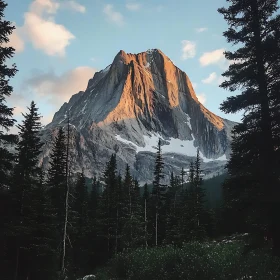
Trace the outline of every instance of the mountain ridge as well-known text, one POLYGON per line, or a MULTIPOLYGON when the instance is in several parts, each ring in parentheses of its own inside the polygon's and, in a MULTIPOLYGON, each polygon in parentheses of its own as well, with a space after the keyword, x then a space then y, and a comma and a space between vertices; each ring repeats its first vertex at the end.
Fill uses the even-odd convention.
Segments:
MULTIPOLYGON (((221 158, 227 158, 230 152, 231 130, 235 123, 220 117, 212 113, 198 101, 190 80, 185 72, 181 71, 164 53, 157 49, 153 49, 136 54, 125 53, 122 49, 114 58, 113 63, 95 74, 93 78, 89 80, 88 85, 85 91, 81 91, 71 97, 68 103, 64 103, 54 117, 51 123, 45 128, 45 137, 48 133, 53 137, 58 126, 65 126, 68 111, 73 130, 73 137, 80 139, 73 144, 73 150, 81 152, 75 155, 75 169, 78 170, 85 166, 85 162, 95 164, 93 155, 89 154, 87 150, 94 150, 95 156, 101 156, 107 159, 111 153, 116 152, 122 169, 126 163, 132 165, 135 173, 140 174, 136 167, 141 153, 153 151, 153 147, 147 143, 155 138, 161 137, 164 144, 163 149, 165 153, 171 152, 175 146, 174 150, 179 151, 179 147, 185 145, 189 151, 182 151, 186 156, 193 157, 195 148, 199 148, 205 160, 221 158)), ((47 165, 49 148, 45 145, 43 160, 47 165)), ((97 169, 100 170, 105 166, 103 161, 97 169)))

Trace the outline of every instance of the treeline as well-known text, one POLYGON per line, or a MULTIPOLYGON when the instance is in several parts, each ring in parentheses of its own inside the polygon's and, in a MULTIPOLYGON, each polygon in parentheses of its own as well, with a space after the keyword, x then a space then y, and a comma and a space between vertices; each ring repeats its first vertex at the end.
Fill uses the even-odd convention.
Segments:
POLYGON ((108 259, 117 253, 141 247, 161 246, 171 244, 180 246, 185 242, 196 240, 204 240, 214 233, 213 221, 210 212, 205 209, 205 195, 202 186, 202 181, 199 152, 195 160, 189 167, 188 175, 183 168, 181 174, 176 176, 172 172, 169 186, 161 184, 164 178, 163 171, 164 163, 161 151, 161 141, 158 142, 157 153, 155 164, 153 188, 151 194, 146 183, 141 196, 138 181, 132 177, 128 164, 124 176, 118 173, 116 155, 113 154, 104 171, 103 176, 100 180, 94 178, 90 190, 86 184, 86 179, 83 173, 72 174, 69 162, 69 152, 70 124, 59 128, 53 141, 52 148, 49 158, 49 167, 46 172, 40 166, 39 157, 42 146, 40 135, 41 129, 40 117, 37 106, 32 102, 20 126, 13 167, 7 176, 6 186, 1 188, 1 198, 6 202, 2 206, 2 216, 4 224, 4 268, 1 273, 4 279, 76 279, 91 272, 95 267, 104 265, 108 259))

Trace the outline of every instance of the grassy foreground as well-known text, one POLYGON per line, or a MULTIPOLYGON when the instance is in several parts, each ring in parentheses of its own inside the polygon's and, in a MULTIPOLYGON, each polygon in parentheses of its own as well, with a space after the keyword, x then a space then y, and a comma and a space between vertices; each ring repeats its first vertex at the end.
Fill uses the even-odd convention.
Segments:
POLYGON ((187 243, 183 248, 176 248, 171 246, 162 248, 138 249, 132 252, 122 253, 111 260, 108 266, 97 272, 94 279, 101 280, 117 279, 150 280, 184 279, 185 280, 237 280, 242 279, 265 280, 280 279, 280 259, 270 256, 269 252, 264 250, 257 250, 245 256, 242 255, 243 244, 241 242, 221 243, 195 243, 187 243))

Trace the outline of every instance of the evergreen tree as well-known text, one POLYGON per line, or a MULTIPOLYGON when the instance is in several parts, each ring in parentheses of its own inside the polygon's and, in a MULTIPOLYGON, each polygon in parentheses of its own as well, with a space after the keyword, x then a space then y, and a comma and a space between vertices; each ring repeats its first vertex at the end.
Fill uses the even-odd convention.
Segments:
POLYGON ((188 188, 183 190, 182 202, 181 207, 180 213, 182 213, 181 217, 179 221, 179 236, 180 242, 185 242, 191 240, 203 240, 206 236, 206 223, 209 222, 207 214, 204 203, 205 195, 204 191, 202 187, 201 165, 201 161, 198 149, 197 154, 195 162, 190 162, 189 175, 189 184, 188 188))
POLYGON ((65 207, 66 183, 66 137, 64 132, 62 128, 59 128, 56 136, 54 139, 52 149, 50 155, 49 162, 49 166, 47 179, 48 191, 51 201, 53 214, 55 218, 55 224, 56 242, 55 246, 56 250, 56 254, 58 257, 56 265, 56 271, 60 270, 63 246, 62 240, 63 238, 64 225, 65 215, 65 207))
POLYGON ((122 235, 122 239, 125 248, 135 248, 139 246, 144 245, 145 241, 145 227, 144 222, 145 224, 145 218, 142 214, 142 209, 141 205, 139 185, 137 180, 133 179, 130 173, 130 169, 127 164, 126 171, 124 181, 124 195, 125 199, 124 206, 125 204, 124 219, 125 223, 124 224, 122 235))
POLYGON ((206 212, 204 204, 205 202, 205 192, 203 188, 202 189, 201 162, 199 151, 198 149, 196 159, 194 163, 194 171, 195 171, 194 175, 193 182, 191 180, 191 186, 193 186, 193 193, 194 197, 192 199, 194 202, 194 232, 195 238, 200 239, 204 239, 206 234, 205 229, 205 222, 206 212))
POLYGON ((16 230, 16 261, 14 269, 15 273, 14 278, 17 279, 35 277, 36 273, 36 263, 40 254, 43 245, 42 240, 43 236, 42 231, 46 225, 43 220, 44 214, 44 190, 40 169, 38 166, 38 162, 41 151, 42 144, 40 140, 40 133, 41 127, 40 116, 38 113, 38 109, 32 100, 28 114, 23 114, 24 118, 22 124, 18 126, 20 139, 17 145, 17 162, 14 173, 14 181, 11 188, 12 196, 14 201, 13 210, 13 214, 14 218, 12 222, 13 230, 16 230))
POLYGON ((95 177, 94 176, 91 189, 89 197, 88 210, 88 219, 89 217, 88 226, 89 228, 87 237, 88 249, 88 255, 89 261, 88 265, 91 269, 95 267, 99 256, 98 251, 97 227, 98 223, 97 218, 98 220, 98 213, 100 194, 100 190, 101 188, 99 180, 95 177))
POLYGON ((161 182, 164 178, 163 170, 164 166, 164 164, 162 156, 162 147, 161 140, 159 139, 157 148, 155 164, 153 186, 151 203, 153 211, 153 220, 152 222, 154 230, 153 231, 152 237, 154 240, 156 246, 161 243, 164 239, 164 213, 161 211, 163 210, 164 196, 166 190, 165 185, 161 182))
POLYGON ((181 185, 183 189, 184 185, 184 180, 185 182, 184 178, 186 174, 186 172, 182 166, 182 168, 180 173, 181 181, 181 185))
POLYGON ((16 139, 15 135, 9 135, 5 133, 14 125, 15 121, 12 117, 13 117, 13 108, 9 108, 6 104, 6 98, 10 96, 13 90, 12 86, 9 83, 10 79, 14 77, 17 71, 16 67, 15 65, 9 66, 6 63, 7 59, 11 59, 14 55, 15 49, 11 47, 7 47, 6 45, 9 41, 9 37, 15 29, 11 22, 4 20, 4 12, 7 6, 7 5, 4 1, 0 0, 0 34, 1 32, 0 41, 0 107, 0 191, 9 188, 9 174, 13 168, 12 164, 14 160, 13 154, 7 149, 7 145, 15 143, 16 139))
POLYGON ((86 274, 85 268, 87 267, 88 259, 88 242, 87 238, 89 229, 88 227, 89 223, 88 216, 88 193, 84 174, 83 172, 78 174, 74 191, 74 200, 72 204, 71 211, 73 223, 72 234, 71 242, 73 247, 72 252, 73 265, 72 267, 74 274, 76 278, 81 277, 86 274))
POLYGON ((278 185, 279 163, 278 159, 279 155, 279 90, 280 86, 279 75, 279 67, 280 15, 275 15, 278 8, 277 0, 255 0, 241 1, 229 0, 230 6, 218 10, 229 24, 229 29, 223 33, 227 41, 239 47, 234 51, 225 52, 226 58, 233 62, 222 76, 229 78, 222 83, 220 87, 234 91, 241 88, 241 93, 230 97, 222 103, 221 108, 225 113, 235 113, 243 109, 244 113, 241 123, 235 126, 233 131, 232 154, 227 166, 230 177, 225 184, 228 208, 242 208, 242 215, 246 214, 250 219, 247 223, 257 225, 260 234, 268 225, 272 234, 275 254, 280 255, 280 223, 278 218, 280 194, 278 185))
POLYGON ((49 188, 52 201, 53 208, 57 217, 58 230, 61 236, 63 231, 63 226, 65 207, 66 178, 66 137, 63 128, 59 128, 59 129, 53 143, 53 146, 50 154, 48 174, 48 181, 47 181, 49 188))
MULTIPOLYGON (((172 171, 170 179, 170 185, 167 192, 165 207, 166 211, 166 221, 165 223, 166 225, 165 244, 178 244, 179 231, 179 227, 178 223, 180 214, 180 207, 181 203, 180 198, 180 194, 182 191, 182 187, 179 181, 176 177, 172 171)), ((182 178, 180 179, 181 183, 182 183, 182 178)))
POLYGON ((116 154, 112 154, 110 161, 106 165, 104 173, 104 190, 101 196, 98 212, 98 236, 100 241, 100 245, 103 249, 102 250, 103 254, 101 257, 105 259, 112 255, 115 250, 116 235, 116 211, 115 213, 116 205, 116 197, 115 197, 117 186, 118 181, 117 176, 117 171, 116 154))
POLYGON ((144 241, 146 249, 148 246, 148 242, 150 238, 149 231, 148 232, 149 218, 148 220, 149 215, 148 211, 149 211, 148 207, 150 198, 150 194, 148 189, 148 185, 147 182, 144 186, 144 190, 142 198, 142 212, 144 216, 144 241))

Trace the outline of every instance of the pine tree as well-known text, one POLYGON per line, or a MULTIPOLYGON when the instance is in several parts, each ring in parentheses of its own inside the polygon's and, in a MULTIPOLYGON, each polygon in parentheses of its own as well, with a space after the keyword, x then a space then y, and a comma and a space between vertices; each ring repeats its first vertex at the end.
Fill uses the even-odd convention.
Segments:
POLYGON ((124 181, 124 199, 125 197, 124 204, 125 208, 124 209, 124 225, 122 235, 122 240, 125 248, 135 248, 145 243, 144 238, 145 238, 144 233, 145 227, 144 223, 145 223, 144 217, 142 214, 142 209, 141 205, 139 185, 137 180, 133 179, 130 173, 130 169, 127 164, 126 171, 124 181))
POLYGON ((226 58, 233 62, 223 76, 229 79, 222 83, 220 87, 234 91, 241 88, 241 94, 230 97, 221 104, 221 109, 226 113, 233 113, 244 110, 242 122, 235 127, 233 131, 234 135, 232 143, 232 155, 227 166, 230 176, 225 185, 227 196, 227 203, 232 205, 227 207, 242 208, 242 215, 246 214, 250 218, 249 225, 257 224, 259 232, 262 232, 264 227, 269 226, 272 233, 275 254, 280 256, 280 227, 278 219, 280 193, 277 175, 279 168, 279 125, 279 71, 280 16, 275 14, 278 9, 277 0, 259 0, 237 1, 229 0, 230 6, 218 10, 229 24, 229 29, 223 33, 228 42, 240 46, 234 51, 225 52, 226 58))
POLYGON ((62 128, 59 129, 53 143, 53 146, 50 154, 48 174, 48 179, 47 184, 48 182, 53 207, 58 220, 59 231, 62 235, 62 230, 64 218, 65 201, 66 183, 66 137, 64 132, 62 128))
POLYGON ((41 218, 45 209, 41 206, 43 197, 41 196, 43 192, 40 182, 40 168, 38 167, 39 157, 42 145, 40 138, 41 123, 40 120, 41 117, 38 113, 38 109, 33 101, 32 101, 27 114, 23 114, 24 119, 21 125, 18 126, 20 138, 16 148, 18 153, 14 174, 14 181, 11 188, 12 196, 14 200, 14 204, 13 209, 15 218, 12 222, 12 226, 16 232, 20 232, 20 236, 16 236, 16 262, 14 270, 15 272, 14 278, 18 279, 19 276, 31 277, 35 272, 35 267, 37 253, 36 252, 36 247, 40 248, 40 244, 36 244, 39 238, 42 223, 41 218))
POLYGON ((180 242, 186 242, 192 240, 203 240, 206 236, 206 225, 207 213, 204 204, 205 195, 204 191, 202 187, 201 165, 201 161, 198 149, 197 154, 195 161, 190 163, 188 184, 188 188, 184 189, 182 194, 181 207, 180 213, 182 213, 179 222, 179 236, 180 242))
POLYGON ((107 258, 112 255, 115 250, 115 246, 116 236, 115 237, 116 229, 116 214, 115 210, 116 204, 115 196, 117 187, 117 171, 116 154, 112 154, 110 161, 106 165, 104 173, 104 190, 101 195, 99 207, 98 212, 98 236, 100 241, 100 245, 104 254, 101 258, 107 258))
POLYGON ((162 213, 164 197, 164 192, 166 191, 165 186, 162 182, 164 178, 163 170, 164 166, 164 164, 162 156, 162 147, 161 140, 159 139, 157 148, 155 164, 154 173, 153 187, 152 194, 152 198, 150 202, 152 203, 153 215, 154 215, 153 220, 153 229, 154 227, 153 237, 156 246, 162 242, 164 238, 164 216, 160 215, 164 213, 162 213))
POLYGON ((88 245, 86 237, 87 239, 89 229, 88 226, 89 222, 88 215, 88 194, 85 177, 83 172, 78 174, 74 191, 74 200, 71 207, 73 224, 71 243, 73 248, 72 251, 73 267, 72 267, 74 274, 76 278, 83 276, 87 272, 83 269, 87 267, 88 260, 88 253, 87 249, 88 245))
POLYGON ((186 172, 182 166, 182 168, 180 173, 181 181, 181 185, 183 189, 184 185, 184 180, 185 182, 184 178, 186 174, 186 172))
POLYGON ((56 250, 56 254, 58 257, 56 265, 56 271, 59 271, 60 269, 62 254, 62 244, 64 224, 65 216, 65 206, 66 184, 66 137, 64 132, 62 128, 58 129, 56 137, 54 138, 49 160, 49 167, 47 177, 48 193, 51 200, 52 207, 52 211, 55 218, 55 224, 56 242, 55 246, 56 250))
POLYGON ((194 171, 195 171, 193 180, 195 181, 191 182, 191 183, 194 187, 194 193, 193 191, 194 196, 192 199, 194 200, 195 228, 194 226, 195 233, 194 231, 195 238, 200 239, 204 239, 206 234, 205 229, 205 225, 203 222, 205 218, 206 214, 204 203, 205 203, 205 192, 202 187, 202 179, 201 172, 202 174, 201 165, 201 161, 199 151, 198 149, 196 159, 194 163, 194 171))
POLYGON ((166 199, 165 208, 166 215, 165 213, 166 220, 165 224, 166 224, 165 244, 178 244, 179 230, 179 225, 178 225, 180 214, 181 216, 180 209, 181 202, 180 199, 180 194, 182 191, 182 176, 181 179, 181 185, 179 182, 178 178, 175 177, 173 171, 171 174, 170 181, 170 185, 168 189, 166 199))
POLYGON ((13 108, 9 108, 6 104, 6 97, 10 96, 13 90, 12 86, 9 85, 9 80, 15 76, 17 70, 15 65, 9 66, 6 63, 7 60, 12 58, 16 49, 9 47, 5 46, 9 41, 9 37, 15 29, 11 22, 4 20, 4 12, 7 6, 7 5, 4 1, 0 0, 0 34, 1 32, 0 41, 0 107, 0 173, 0 191, 7 188, 9 185, 9 174, 12 170, 14 158, 13 154, 7 149, 7 145, 12 144, 16 142, 16 137, 13 135, 8 135, 4 132, 8 132, 10 128, 14 125, 15 121, 12 117, 13 117, 13 108))
POLYGON ((99 180, 97 180, 96 175, 93 179, 91 189, 89 196, 88 211, 88 220, 89 218, 88 225, 88 234, 86 240, 87 240, 88 248, 88 256, 89 260, 88 265, 92 270, 95 267, 99 256, 98 251, 97 227, 98 223, 97 218, 98 220, 98 213, 100 194, 100 190, 101 188, 99 180))
POLYGON ((61 240, 62 248, 60 254, 60 261, 59 278, 63 280, 73 275, 70 264, 71 258, 69 257, 71 249, 68 246, 72 247, 69 237, 71 233, 69 229, 70 221, 71 214, 70 216, 71 209, 70 205, 71 201, 70 197, 71 193, 70 194, 71 186, 71 179, 70 174, 71 176, 70 155, 70 116, 68 111, 67 116, 67 126, 66 149, 66 165, 65 169, 66 177, 65 191, 64 202, 64 211, 63 232, 61 240))
POLYGON ((57 261, 56 242, 56 235, 55 220, 50 197, 48 191, 48 187, 46 183, 46 178, 44 170, 40 168, 38 176, 38 180, 34 189, 32 193, 32 199, 33 203, 32 208, 34 215, 33 220, 36 226, 32 235, 31 249, 32 255, 32 270, 30 273, 30 279, 52 279, 56 277, 56 265, 57 261))
POLYGON ((144 190, 142 198, 142 212, 144 215, 144 241, 146 249, 148 246, 148 242, 150 238, 149 232, 148 229, 149 220, 148 218, 149 214, 148 211, 149 211, 148 207, 150 198, 150 194, 148 189, 148 185, 147 182, 144 186, 144 190))

